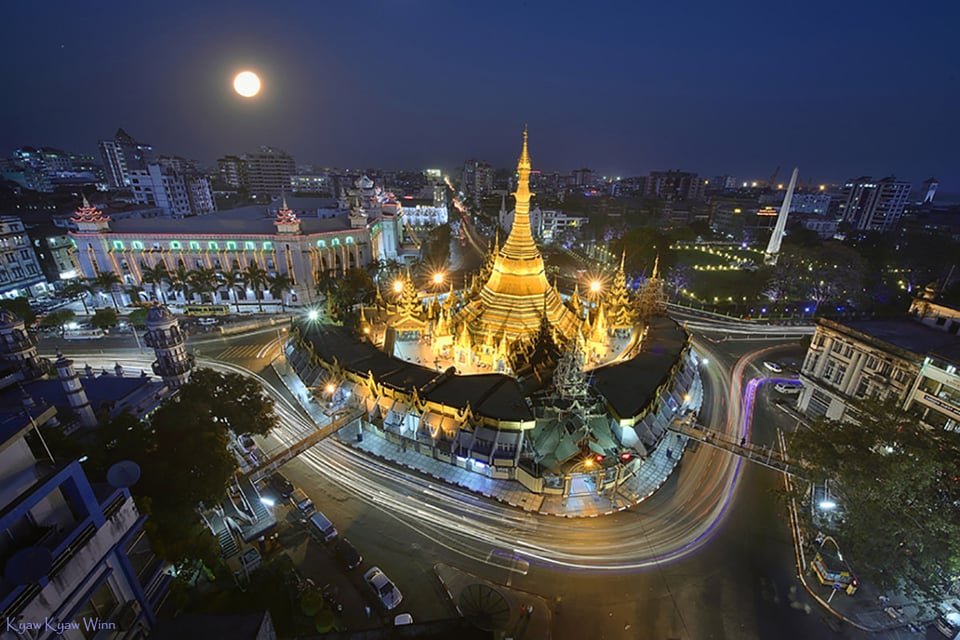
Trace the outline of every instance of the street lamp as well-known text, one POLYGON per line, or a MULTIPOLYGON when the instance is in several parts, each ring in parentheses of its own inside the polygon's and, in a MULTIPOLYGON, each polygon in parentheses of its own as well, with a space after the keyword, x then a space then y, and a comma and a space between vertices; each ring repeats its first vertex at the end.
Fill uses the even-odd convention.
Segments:
POLYGON ((394 292, 398 294, 402 293, 403 287, 403 283, 402 281, 398 279, 393 282, 392 287, 394 292))
POLYGON ((435 272, 432 277, 433 284, 438 286, 444 283, 444 274, 441 272, 435 272))

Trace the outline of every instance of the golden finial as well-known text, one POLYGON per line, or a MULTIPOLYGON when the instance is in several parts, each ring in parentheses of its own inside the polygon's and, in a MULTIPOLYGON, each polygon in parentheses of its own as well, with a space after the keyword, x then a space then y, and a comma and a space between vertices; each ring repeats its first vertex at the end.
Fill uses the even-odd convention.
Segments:
POLYGON ((528 151, 528 132, 526 124, 523 133, 523 143, 522 152, 518 164, 518 168, 525 168, 529 170, 531 166, 531 163, 528 151))

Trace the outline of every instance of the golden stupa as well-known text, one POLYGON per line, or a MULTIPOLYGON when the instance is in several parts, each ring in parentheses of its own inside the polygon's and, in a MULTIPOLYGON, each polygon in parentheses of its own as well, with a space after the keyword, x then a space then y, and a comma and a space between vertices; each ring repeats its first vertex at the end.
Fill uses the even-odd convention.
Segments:
POLYGON ((456 317, 456 323, 465 325, 475 342, 482 340, 505 341, 509 343, 538 334, 544 314, 560 340, 571 339, 579 329, 580 321, 565 305, 556 289, 548 283, 541 254, 533 240, 529 216, 531 193, 529 189, 531 166, 527 143, 527 132, 525 128, 523 135, 523 148, 518 163, 518 186, 515 194, 515 215, 510 234, 496 256, 490 276, 475 299, 469 301, 456 317))

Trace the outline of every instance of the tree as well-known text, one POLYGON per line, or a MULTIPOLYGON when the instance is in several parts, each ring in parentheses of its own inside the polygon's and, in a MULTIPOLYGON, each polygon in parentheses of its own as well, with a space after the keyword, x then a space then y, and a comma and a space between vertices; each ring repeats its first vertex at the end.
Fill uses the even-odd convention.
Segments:
POLYGON ((83 306, 85 315, 89 315, 89 309, 86 301, 86 297, 90 292, 90 286, 81 279, 74 279, 67 282, 61 289, 61 294, 71 300, 80 300, 83 306))
POLYGON ((260 386, 255 379, 233 373, 223 373, 201 368, 194 371, 189 384, 181 387, 180 393, 181 401, 199 406, 205 406, 206 415, 216 423, 232 430, 238 435, 247 433, 264 435, 277 426, 277 418, 274 412, 274 401, 268 396, 264 395, 260 386))
POLYGON ((814 482, 831 481, 843 514, 835 532, 852 567, 861 577, 874 583, 882 590, 894 589, 936 597, 944 591, 960 566, 960 539, 956 536, 960 520, 960 433, 924 427, 915 416, 903 410, 895 397, 854 401, 849 404, 858 422, 838 422, 822 419, 793 435, 788 444, 789 456, 800 463, 814 482))
POLYGON ((188 273, 187 277, 193 291, 199 294, 202 304, 204 294, 210 294, 211 298, 211 302, 214 302, 214 294, 217 289, 219 283, 219 279, 215 270, 208 268, 202 267, 188 273))
POLYGON ((0 299, 0 309, 5 309, 10 311, 22 319, 27 327, 32 326, 36 321, 36 316, 31 307, 27 298, 23 296, 11 299, 0 299))
POLYGON ((63 337, 65 325, 74 320, 75 316, 74 311, 67 309, 60 309, 49 313, 42 319, 40 324, 44 326, 57 328, 61 337, 63 337))
POLYGON ((221 283, 227 288, 228 294, 228 301, 232 298, 238 314, 240 313, 239 302, 239 297, 237 293, 237 286, 243 284, 243 275, 241 271, 235 270, 223 270, 219 275, 221 283))
POLYGON ((679 295, 681 291, 691 284, 692 273, 691 269, 686 264, 680 263, 669 269, 664 280, 664 284, 668 287, 671 292, 671 299, 675 300, 679 295))
POLYGON ((154 298, 157 298, 157 291, 159 291, 159 298, 165 305, 167 302, 163 284, 169 281, 170 277, 165 265, 161 262, 152 267, 148 267, 142 263, 141 268, 141 276, 142 282, 153 286, 154 292, 154 298))
POLYGON ((114 288, 122 284, 122 280, 119 275, 112 271, 103 271, 90 281, 91 286, 96 290, 105 293, 110 296, 116 311, 119 311, 119 306, 116 298, 114 288))
POLYGON ((134 327, 144 327, 146 324, 146 320, 149 309, 142 307, 130 313, 127 317, 127 321, 134 327))
POLYGON ((102 330, 106 330, 116 325, 118 321, 118 315, 115 310, 107 308, 102 308, 97 310, 90 320, 91 325, 102 330))
POLYGON ((267 278, 267 289, 275 300, 279 300, 283 311, 285 311, 285 295, 293 287, 293 280, 286 274, 279 273, 267 278))
POLYGON ((174 273, 170 274, 170 281, 171 289, 174 293, 182 296, 185 302, 190 303, 194 291, 191 279, 191 273, 181 261, 174 273))
POLYGON ((267 283, 269 275, 266 271, 259 267, 255 262, 251 261, 247 268, 242 272, 244 283, 254 291, 259 310, 262 314, 263 310, 262 300, 263 298, 263 291, 267 283))

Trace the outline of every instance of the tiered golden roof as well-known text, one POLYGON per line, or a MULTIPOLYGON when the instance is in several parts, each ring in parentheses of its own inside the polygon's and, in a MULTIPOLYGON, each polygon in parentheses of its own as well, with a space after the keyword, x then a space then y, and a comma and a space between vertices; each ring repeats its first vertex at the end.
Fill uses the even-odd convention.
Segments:
POLYGON ((460 313, 457 322, 465 323, 475 342, 488 335, 503 337, 509 342, 536 334, 544 312, 550 324, 563 340, 571 338, 579 327, 579 320, 564 304, 556 289, 548 283, 541 254, 532 237, 529 213, 532 194, 529 189, 531 166, 525 128, 522 152, 518 162, 518 187, 514 195, 516 199, 515 214, 511 231, 504 245, 498 251, 489 278, 483 286, 477 299, 470 301, 460 313))

